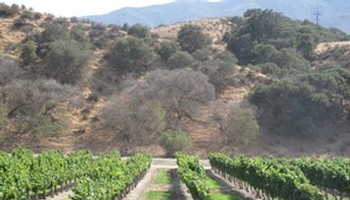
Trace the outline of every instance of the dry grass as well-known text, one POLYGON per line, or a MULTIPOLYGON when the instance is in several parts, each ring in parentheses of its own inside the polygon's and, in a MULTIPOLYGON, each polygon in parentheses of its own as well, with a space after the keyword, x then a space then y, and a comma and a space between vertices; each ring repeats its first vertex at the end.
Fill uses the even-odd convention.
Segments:
POLYGON ((204 33, 208 35, 213 41, 213 48, 223 51, 226 49, 226 45, 222 40, 226 32, 232 31, 234 27, 231 22, 224 18, 212 18, 210 19, 205 19, 189 21, 165 26, 161 26, 156 28, 152 30, 152 32, 158 35, 161 39, 166 40, 176 41, 177 35, 183 25, 188 24, 198 25, 199 26, 203 28, 204 33))
POLYGON ((346 47, 350 48, 350 41, 343 41, 341 42, 336 42, 322 43, 318 44, 315 50, 316 55, 317 54, 321 54, 331 50, 337 47, 346 47))

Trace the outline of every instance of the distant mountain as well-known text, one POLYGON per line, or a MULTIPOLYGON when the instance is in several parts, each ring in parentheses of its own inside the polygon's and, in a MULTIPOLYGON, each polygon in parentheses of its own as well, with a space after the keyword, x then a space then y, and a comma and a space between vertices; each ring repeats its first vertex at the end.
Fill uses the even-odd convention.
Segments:
POLYGON ((315 14, 318 10, 321 14, 319 21, 322 26, 329 27, 334 27, 350 33, 350 0, 296 0, 292 1, 280 0, 226 0, 219 2, 208 2, 204 0, 177 0, 176 2, 168 4, 151 6, 140 8, 124 8, 104 15, 90 16, 82 17, 95 21, 101 22, 105 24, 117 24, 121 25, 125 23, 132 24, 139 23, 147 25, 151 27, 155 27, 162 24, 170 24, 190 20, 204 18, 231 16, 241 16, 246 10, 254 8, 271 9, 285 14, 285 15, 294 19, 307 20, 314 22, 317 20, 315 14))

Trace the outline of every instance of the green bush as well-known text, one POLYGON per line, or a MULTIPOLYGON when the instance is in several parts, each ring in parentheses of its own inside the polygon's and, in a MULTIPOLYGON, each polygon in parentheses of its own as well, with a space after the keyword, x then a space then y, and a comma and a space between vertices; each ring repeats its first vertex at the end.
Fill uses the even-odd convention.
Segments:
POLYGON ((173 69, 182 68, 191 67, 194 65, 195 61, 191 55, 191 54, 181 51, 179 51, 175 53, 168 59, 167 64, 169 69, 173 69))
POLYGON ((79 26, 74 26, 70 32, 69 34, 70 38, 76 41, 81 45, 87 48, 91 47, 90 46, 90 41, 86 34, 85 33, 83 29, 83 27, 79 26))
POLYGON ((130 37, 126 38, 118 38, 113 46, 109 52, 109 59, 108 57, 109 62, 112 66, 117 67, 120 71, 125 72, 141 72, 147 69, 148 64, 152 61, 153 57, 153 53, 151 48, 141 39, 134 37, 130 37))
POLYGON ((264 124, 268 124, 272 132, 312 137, 317 135, 318 131, 327 121, 342 120, 346 119, 346 106, 341 103, 342 99, 349 99, 350 95, 350 72, 344 69, 338 68, 331 68, 316 72, 297 76, 293 78, 280 80, 268 85, 258 86, 249 96, 250 102, 259 108, 261 114, 260 119, 264 124))
POLYGON ((149 28, 138 23, 134 25, 132 25, 129 29, 128 27, 127 33, 130 35, 140 38, 146 38, 151 36, 151 33, 149 28))
POLYGON ((34 41, 30 40, 29 40, 24 44, 22 53, 20 57, 21 57, 23 64, 27 65, 31 65, 36 63, 35 62, 37 58, 36 49, 37 51, 37 45, 34 41))
POLYGON ((47 68, 46 73, 48 76, 53 78, 57 80, 61 83, 65 83, 74 84, 80 81, 84 76, 86 68, 89 62, 89 54, 87 49, 83 47, 77 42, 73 40, 58 40, 51 43, 49 49, 49 51, 46 57, 47 64, 47 68))
POLYGON ((271 10, 252 9, 247 11, 242 19, 233 19, 239 22, 239 27, 233 31, 226 34, 224 38, 230 51, 235 54, 238 59, 240 65, 249 65, 247 64, 260 65, 266 63, 275 63, 280 70, 275 69, 272 71, 279 72, 276 76, 281 77, 304 73, 310 69, 310 62, 315 59, 314 50, 315 46, 320 42, 339 41, 345 38, 346 34, 317 26, 309 22, 294 21, 280 13, 275 12, 271 10))
POLYGON ((174 156, 177 151, 181 151, 187 147, 191 146, 191 139, 188 133, 187 132, 180 129, 176 130, 168 130, 163 133, 162 134, 160 144, 167 150, 167 154, 173 156, 174 156))
POLYGON ((31 119, 31 120, 26 122, 22 128, 27 131, 37 136, 54 136, 63 132, 64 128, 60 123, 53 121, 51 117, 46 115, 40 114, 38 114, 31 119))
POLYGON ((206 35, 203 32, 200 26, 192 25, 188 24, 190 25, 184 25, 180 30, 178 33, 177 38, 179 44, 182 49, 183 50, 192 53, 198 49, 202 49, 206 47, 211 43, 211 39, 206 35))
POLYGON ((69 31, 63 26, 57 23, 50 23, 45 26, 45 30, 41 33, 40 39, 40 43, 44 43, 53 42, 57 40, 65 40, 69 39, 69 31))
POLYGON ((167 61, 173 54, 177 52, 178 49, 177 48, 176 44, 166 41, 162 41, 164 42, 159 43, 155 50, 160 56, 163 61, 167 61))

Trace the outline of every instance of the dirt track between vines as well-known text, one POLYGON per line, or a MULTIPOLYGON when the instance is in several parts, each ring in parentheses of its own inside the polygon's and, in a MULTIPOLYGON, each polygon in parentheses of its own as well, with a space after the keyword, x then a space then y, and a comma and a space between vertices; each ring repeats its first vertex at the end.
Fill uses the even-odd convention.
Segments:
MULTIPOLYGON (((150 168, 143 179, 138 183, 137 187, 122 200, 144 200, 145 193, 153 187, 151 183, 156 173, 161 169, 173 169, 175 173, 174 174, 172 186, 169 186, 169 191, 176 193, 177 198, 173 200, 192 200, 191 194, 190 196, 185 185, 181 183, 177 175, 176 170, 178 167, 175 159, 163 158, 153 158, 152 163, 150 168)), ((256 198, 234 186, 230 183, 212 172, 210 167, 209 160, 199 160, 203 166, 209 173, 211 178, 215 179, 228 190, 232 190, 237 194, 243 199, 256 200, 256 198)), ((52 197, 45 198, 48 200, 69 200, 73 194, 71 190, 64 192, 60 193, 52 198, 52 197)))

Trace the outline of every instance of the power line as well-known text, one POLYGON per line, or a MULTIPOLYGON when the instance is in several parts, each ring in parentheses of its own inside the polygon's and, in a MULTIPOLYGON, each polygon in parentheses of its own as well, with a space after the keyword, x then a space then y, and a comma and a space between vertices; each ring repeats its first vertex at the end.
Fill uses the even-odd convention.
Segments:
POLYGON ((316 16, 316 25, 319 26, 319 19, 322 14, 317 10, 317 12, 313 14, 316 16))

